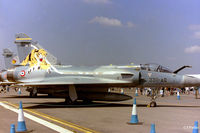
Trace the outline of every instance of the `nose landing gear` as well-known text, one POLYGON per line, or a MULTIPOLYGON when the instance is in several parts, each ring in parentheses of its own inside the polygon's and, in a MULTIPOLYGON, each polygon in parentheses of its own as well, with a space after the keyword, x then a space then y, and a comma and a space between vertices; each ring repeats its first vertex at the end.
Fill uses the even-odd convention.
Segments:
POLYGON ((151 101, 148 105, 148 107, 156 107, 157 105, 156 101, 155 101, 157 97, 156 95, 157 93, 156 94, 156 89, 154 89, 156 88, 152 89, 151 100, 151 101))
POLYGON ((149 103, 149 107, 156 107, 157 105, 158 104, 154 101, 153 101, 149 103))

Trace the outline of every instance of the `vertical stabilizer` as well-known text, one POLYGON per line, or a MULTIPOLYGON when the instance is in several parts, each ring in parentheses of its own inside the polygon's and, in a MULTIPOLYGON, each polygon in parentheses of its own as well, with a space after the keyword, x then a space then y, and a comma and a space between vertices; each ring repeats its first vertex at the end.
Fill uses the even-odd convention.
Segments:
POLYGON ((3 49, 3 54, 2 54, 4 57, 5 65, 6 69, 12 68, 14 65, 18 65, 20 62, 18 56, 12 52, 8 49, 3 49))
POLYGON ((20 33, 18 34, 16 34, 16 38, 15 43, 17 45, 17 49, 20 62, 22 62, 29 53, 31 52, 32 48, 31 46, 32 38, 31 38, 24 34, 20 33))
MULTIPOLYGON (((22 62, 26 57, 33 49, 43 49, 39 44, 39 43, 32 40, 32 38, 31 38, 25 34, 23 33, 18 33, 17 35, 16 33, 16 38, 15 43, 17 46, 18 53, 20 62, 22 62)), ((45 50, 47 53, 47 57, 46 57, 49 62, 53 65, 58 65, 62 64, 57 60, 57 58, 50 53, 45 49, 45 50)))

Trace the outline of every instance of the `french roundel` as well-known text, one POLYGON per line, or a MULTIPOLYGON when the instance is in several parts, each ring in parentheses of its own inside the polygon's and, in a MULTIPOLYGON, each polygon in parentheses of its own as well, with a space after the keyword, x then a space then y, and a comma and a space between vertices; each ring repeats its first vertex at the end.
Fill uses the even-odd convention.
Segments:
POLYGON ((20 76, 24 77, 25 75, 25 71, 23 69, 20 73, 20 76))

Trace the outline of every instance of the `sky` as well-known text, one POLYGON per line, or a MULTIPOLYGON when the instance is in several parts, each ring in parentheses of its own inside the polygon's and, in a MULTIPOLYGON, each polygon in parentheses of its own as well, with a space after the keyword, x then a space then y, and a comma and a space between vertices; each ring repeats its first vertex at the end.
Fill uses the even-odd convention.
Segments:
MULTIPOLYGON (((198 0, 111 0, 19 0, 15 1, 11 0, 0 0, 0 54, 4 48, 8 48, 16 52, 16 47, 14 43, 16 33, 25 33, 36 41, 60 60, 63 64, 80 66, 107 65, 112 64, 114 65, 151 63, 155 63, 160 64, 169 68, 175 70, 184 65, 191 65, 193 68, 184 70, 180 73, 200 74, 200 1, 198 0)), ((0 56, 0 67, 4 68, 4 61, 2 56, 0 56)))

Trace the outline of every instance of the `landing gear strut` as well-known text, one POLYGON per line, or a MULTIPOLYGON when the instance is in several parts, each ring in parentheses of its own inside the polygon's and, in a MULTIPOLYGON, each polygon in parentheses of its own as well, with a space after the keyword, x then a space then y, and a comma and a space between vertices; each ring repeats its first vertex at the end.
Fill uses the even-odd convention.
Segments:
POLYGON ((194 87, 195 93, 195 99, 198 99, 198 88, 196 87, 194 87))
POLYGON ((155 101, 157 97, 156 94, 156 89, 152 89, 151 93, 152 91, 151 97, 151 101, 148 106, 151 107, 156 107, 157 105, 156 101, 155 101))
POLYGON ((65 99, 65 103, 70 105, 71 104, 77 103, 76 102, 78 98, 75 86, 71 85, 69 87, 69 97, 68 95, 65 99))

